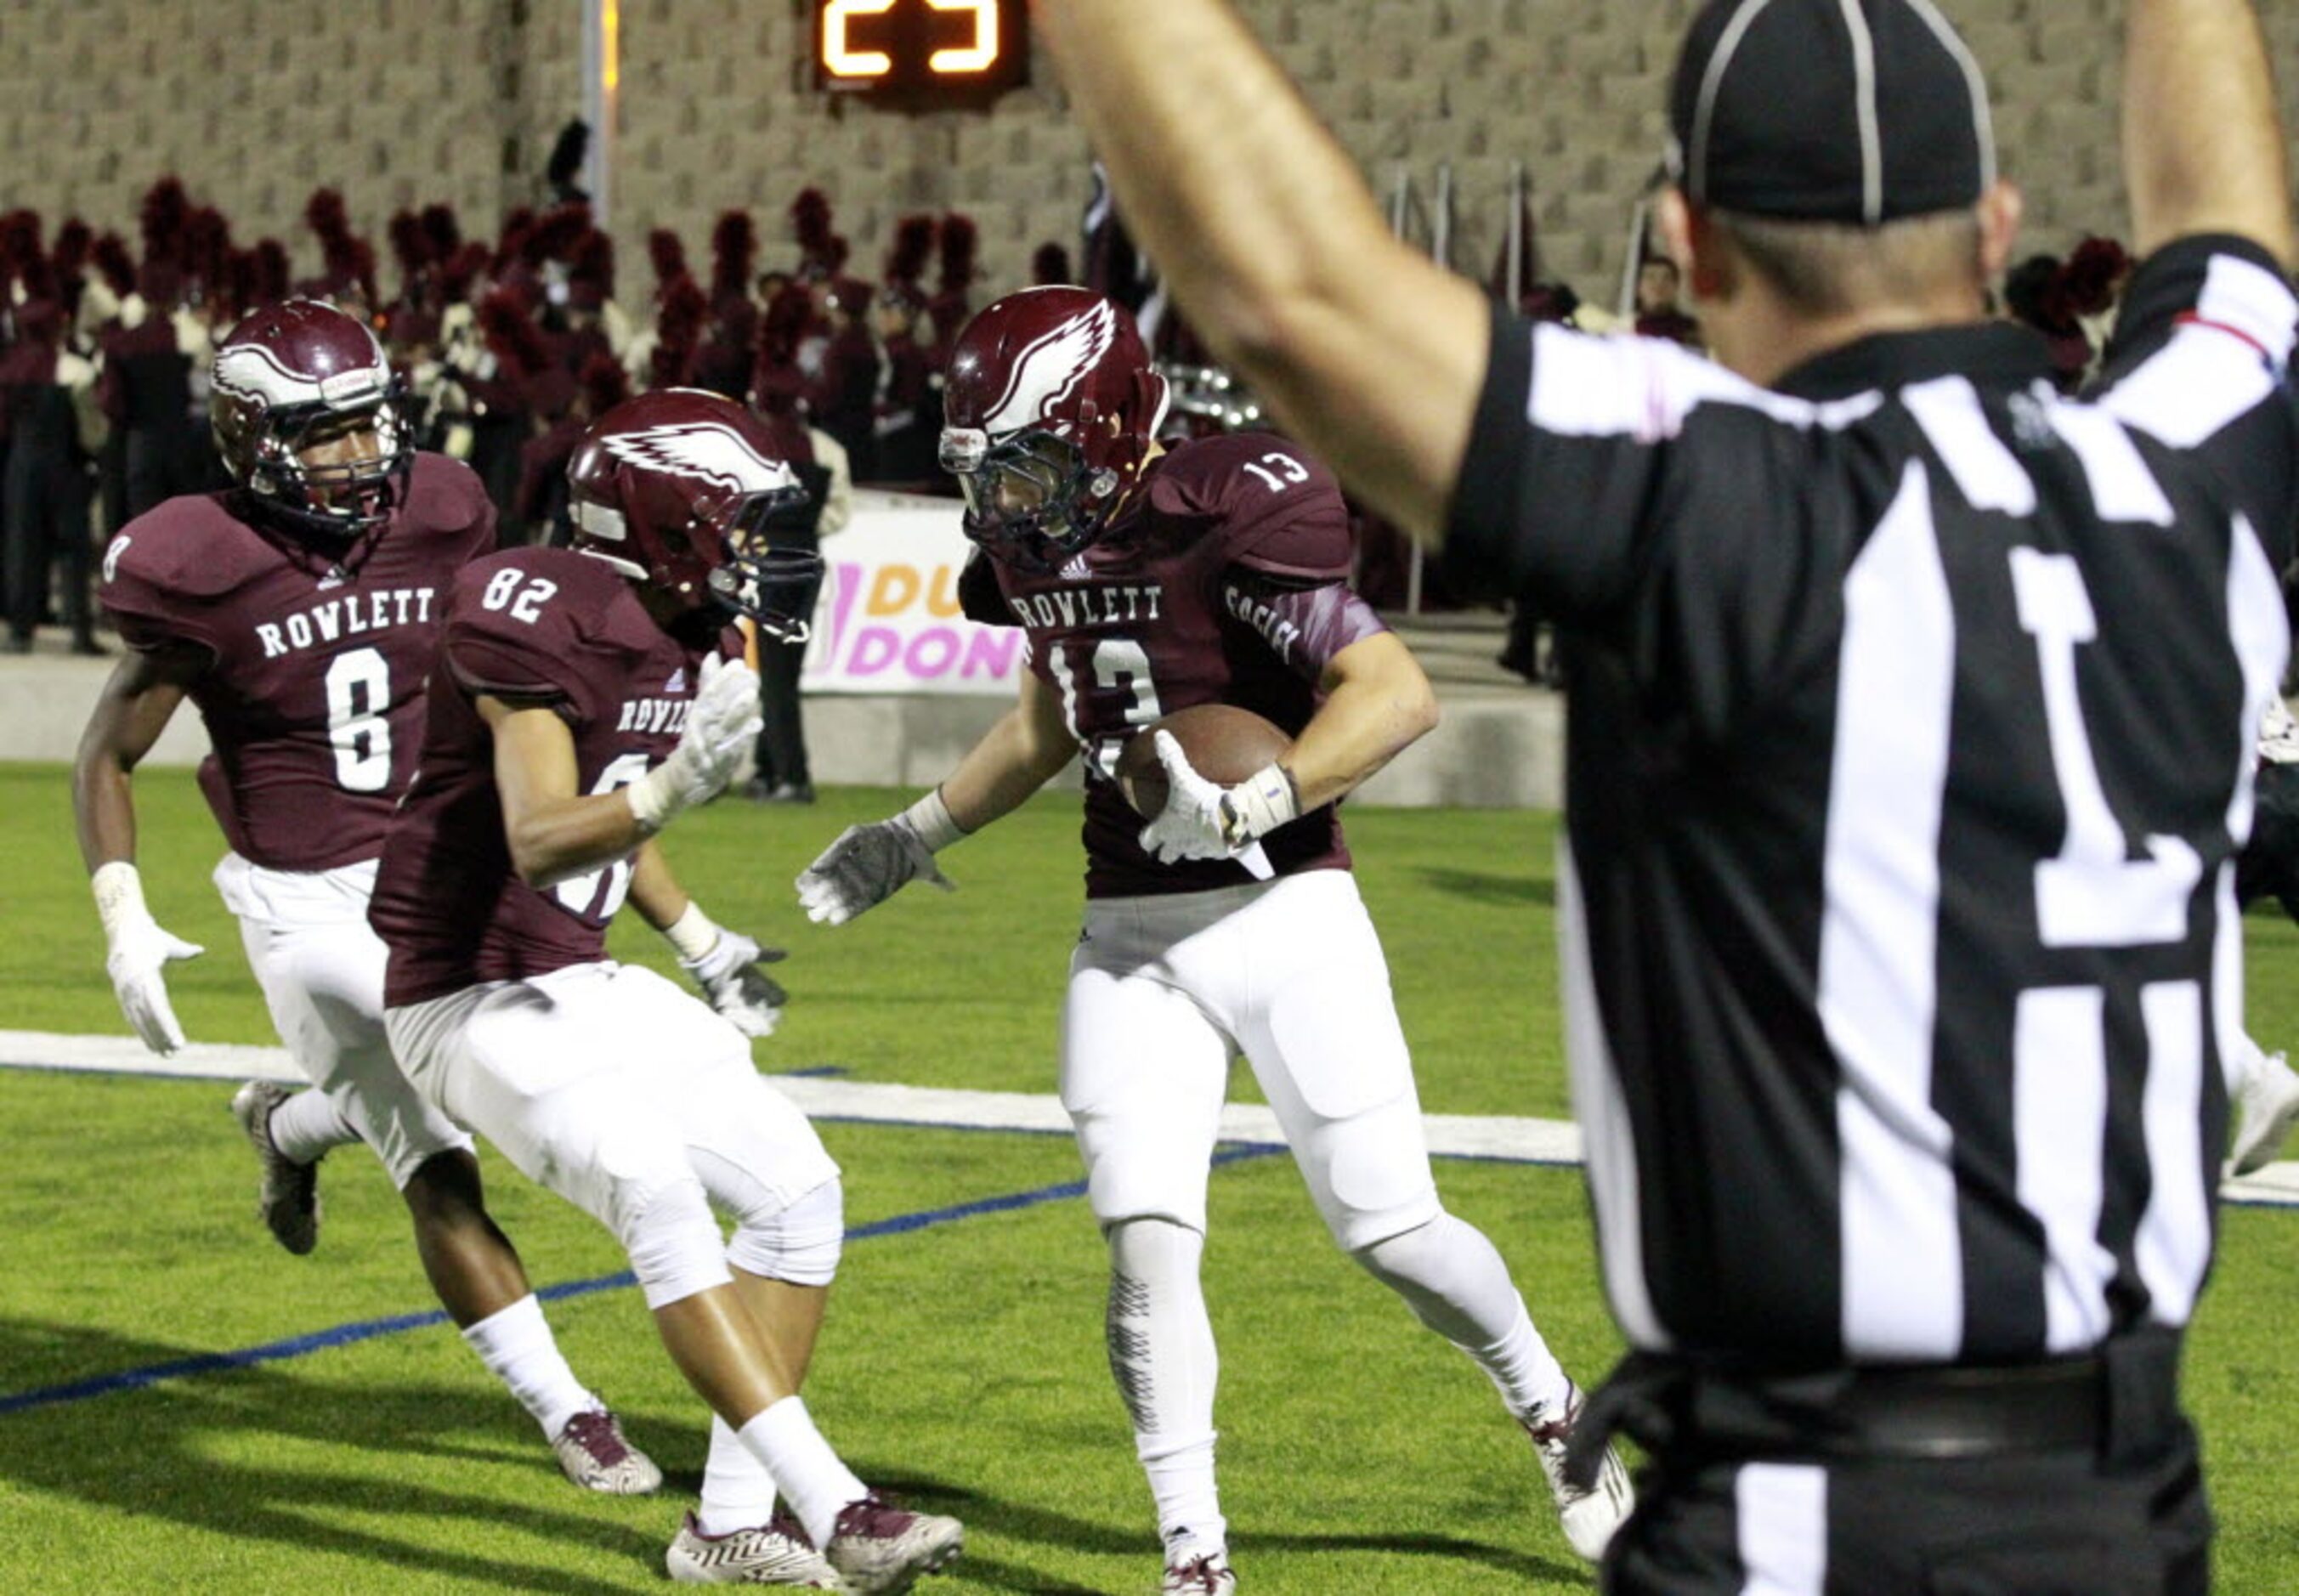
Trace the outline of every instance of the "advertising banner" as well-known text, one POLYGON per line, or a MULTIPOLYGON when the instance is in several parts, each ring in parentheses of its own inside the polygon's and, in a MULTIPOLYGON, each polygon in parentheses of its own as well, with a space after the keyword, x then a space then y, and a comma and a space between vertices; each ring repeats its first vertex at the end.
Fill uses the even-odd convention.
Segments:
POLYGON ((1019 628, 982 627, 960 615, 957 579, 971 546, 960 528, 960 504, 954 500, 864 491, 855 494, 852 520, 821 544, 828 573, 803 669, 802 689, 809 694, 1014 695, 1025 636, 1019 628))

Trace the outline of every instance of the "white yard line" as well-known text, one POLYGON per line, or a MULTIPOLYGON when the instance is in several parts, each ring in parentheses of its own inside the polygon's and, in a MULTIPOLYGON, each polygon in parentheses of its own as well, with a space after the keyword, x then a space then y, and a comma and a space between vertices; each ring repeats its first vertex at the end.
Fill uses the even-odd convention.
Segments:
MULTIPOLYGON (((940 1127, 1068 1134, 1069 1118, 1052 1095, 919 1087, 821 1076, 776 1075, 774 1084, 810 1115, 821 1118, 940 1127)), ((71 1035, 0 1029, 0 1067, 236 1081, 258 1077, 297 1084, 303 1078, 282 1048, 196 1043, 167 1059, 152 1054, 133 1036, 71 1035)), ((1432 1155, 1576 1166, 1581 1160, 1581 1135, 1572 1122, 1524 1118, 1425 1115, 1423 1124, 1432 1155)), ((2248 1204, 2299 1207, 2299 1162, 2285 1161, 2221 1185, 2225 1200, 2248 1204)), ((1284 1139, 1272 1110, 1263 1106, 1233 1104, 1224 1110, 1222 1135, 1232 1141, 1282 1144, 1284 1139)))

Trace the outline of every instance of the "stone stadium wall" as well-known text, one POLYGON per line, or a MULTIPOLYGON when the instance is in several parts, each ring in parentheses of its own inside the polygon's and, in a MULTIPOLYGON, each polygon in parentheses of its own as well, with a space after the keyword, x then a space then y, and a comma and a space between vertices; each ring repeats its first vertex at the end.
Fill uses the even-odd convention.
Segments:
MULTIPOLYGON (((468 231, 491 234, 506 207, 540 199, 540 175, 556 130, 580 110, 581 0, 337 0, 314 6, 266 0, 7 0, 0 14, 0 209, 29 204, 54 221, 72 212, 133 237, 137 200, 156 174, 171 170, 231 218, 239 243, 270 233, 288 241, 301 271, 317 263, 300 212, 314 186, 343 188, 355 225, 384 253, 383 221, 394 208, 438 199, 454 204, 468 231)), ((611 217, 631 290, 644 285, 644 229, 677 228, 697 268, 707 267, 709 229, 722 208, 748 205, 759 220, 764 265, 790 258, 785 211, 802 186, 825 187, 861 268, 875 274, 896 217, 914 210, 962 209, 981 224, 986 290, 1017 285, 1040 242, 1072 244, 1086 186, 1086 150, 1042 64, 1039 84, 981 113, 912 115, 826 98, 806 86, 804 0, 622 0, 623 109, 611 217)), ((1242 0, 1242 7, 1384 195, 1409 170, 1425 205, 1441 162, 1455 171, 1457 264, 1482 276, 1500 250, 1510 162, 1530 167, 1543 271, 1599 300, 1613 294, 1632 204, 1660 150, 1664 80, 1691 0, 1242 0)), ((2088 230, 2122 231, 2114 115, 2121 0, 1950 0, 1993 78, 2006 170, 2029 190, 2032 243, 2061 250, 2088 230)), ((2299 4, 2270 0, 2268 22, 2290 113, 2299 124, 2299 4)))

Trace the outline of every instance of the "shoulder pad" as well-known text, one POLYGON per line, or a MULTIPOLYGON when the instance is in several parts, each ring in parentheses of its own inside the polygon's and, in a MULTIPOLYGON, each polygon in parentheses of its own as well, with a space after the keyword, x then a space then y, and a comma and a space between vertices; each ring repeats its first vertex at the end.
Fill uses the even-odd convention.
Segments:
POLYGON ((171 601, 212 602, 281 563, 285 557, 229 510, 225 494, 172 497, 122 528, 106 548, 102 573, 104 602, 117 609, 141 594, 154 594, 171 601))
POLYGON ((586 686, 602 668, 602 641, 610 628, 611 602, 625 593, 621 577, 600 561, 564 550, 528 547, 508 551, 473 561, 457 573, 442 628, 442 655, 455 678, 467 691, 526 698, 585 700, 586 686))
POLYGON ((425 452, 415 454, 411 470, 404 520, 410 526, 443 537, 460 540, 467 544, 469 559, 494 550, 497 513, 479 478, 469 467, 445 455, 425 452))
POLYGON ((1225 561, 1292 579, 1316 582, 1345 579, 1352 570, 1354 553, 1347 506, 1332 472, 1302 447, 1274 434, 1242 432, 1181 445, 1152 485, 1152 505, 1168 514, 1191 515, 1212 523, 1206 530, 1222 539, 1225 561))

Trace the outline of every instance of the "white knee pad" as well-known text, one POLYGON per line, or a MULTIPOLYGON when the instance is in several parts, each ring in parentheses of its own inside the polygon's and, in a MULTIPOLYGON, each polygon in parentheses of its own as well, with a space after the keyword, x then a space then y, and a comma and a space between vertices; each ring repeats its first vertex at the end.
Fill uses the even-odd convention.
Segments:
POLYGON ((615 1208, 624 1216, 620 1236, 651 1311, 731 1282, 726 1249, 700 1183, 690 1179, 661 1184, 648 1192, 618 1194, 615 1208))
POLYGON ((1398 1293, 1423 1324, 1459 1346, 1476 1348, 1495 1344, 1507 1334, 1523 1311, 1521 1299, 1498 1253, 1481 1232, 1447 1211, 1434 1220, 1354 1251, 1351 1255, 1370 1273, 1398 1293))
POLYGON ((727 1261, 746 1273, 800 1286, 827 1286, 834 1277, 842 1256, 843 1233, 842 1185, 834 1176, 783 1208, 735 1214, 736 1228, 726 1252, 727 1261))

